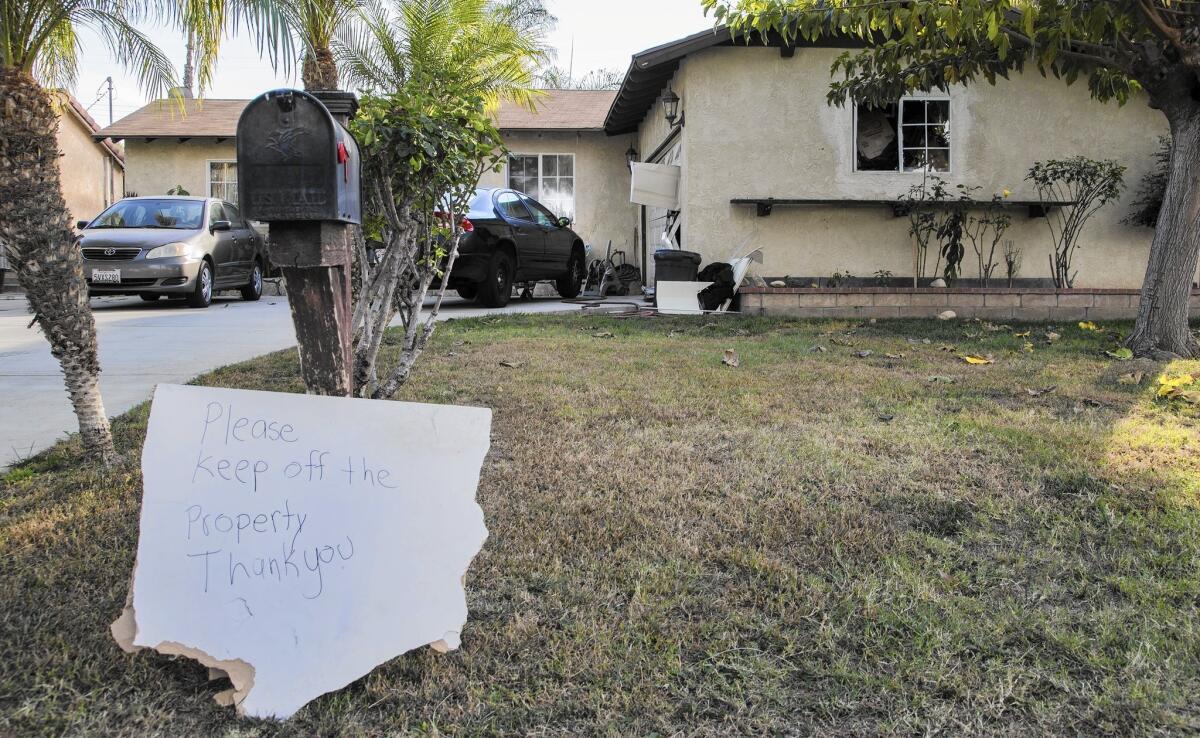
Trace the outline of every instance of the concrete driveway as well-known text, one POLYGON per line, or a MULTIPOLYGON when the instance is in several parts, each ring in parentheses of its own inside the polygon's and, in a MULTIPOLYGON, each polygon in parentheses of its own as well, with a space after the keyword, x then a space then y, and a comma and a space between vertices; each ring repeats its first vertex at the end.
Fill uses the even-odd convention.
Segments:
MULTIPOLYGON (((156 383, 181 383, 209 370, 296 345, 287 298, 265 297, 256 304, 219 296, 208 310, 191 310, 176 302, 145 303, 137 298, 95 298, 91 304, 96 318, 103 371, 101 381, 107 413, 116 416, 149 398, 156 383)), ((43 449, 77 428, 58 364, 50 354, 49 345, 37 328, 26 329, 31 317, 21 294, 0 293, 0 470, 43 449)), ((456 298, 447 300, 440 318, 445 319, 504 313, 569 311, 579 309, 553 298, 514 303, 502 310, 486 311, 456 298)))

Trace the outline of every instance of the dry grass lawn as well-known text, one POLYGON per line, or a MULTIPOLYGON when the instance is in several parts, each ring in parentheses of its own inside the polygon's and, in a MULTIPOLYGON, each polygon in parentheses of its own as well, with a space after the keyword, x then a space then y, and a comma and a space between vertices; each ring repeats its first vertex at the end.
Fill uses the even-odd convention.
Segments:
MULTIPOLYGON (((424 650, 395 659, 349 687, 315 701, 288 724, 239 720, 210 699, 221 687, 190 661, 120 653, 107 633, 124 600, 134 555, 140 494, 138 455, 148 408, 133 410, 116 425, 127 465, 104 475, 80 464, 76 438, 11 471, 0 488, 0 735, 210 736, 587 735, 610 736, 799 735, 1183 735, 1200 733, 1200 416, 1191 408, 1155 402, 1153 389, 1099 381, 1111 368, 1111 338, 1070 325, 1052 345, 1038 326, 993 331, 978 323, 853 323, 680 319, 625 321, 571 317, 507 317, 446 324, 401 399, 490 406, 495 411, 493 442, 479 494, 492 535, 467 580, 471 613, 461 651, 444 657, 424 650), (992 365, 970 366, 942 346, 994 357, 992 365), (740 369, 720 363, 727 347, 740 353, 740 369)), ((287 351, 199 378, 210 385, 299 392, 295 356, 287 351)))

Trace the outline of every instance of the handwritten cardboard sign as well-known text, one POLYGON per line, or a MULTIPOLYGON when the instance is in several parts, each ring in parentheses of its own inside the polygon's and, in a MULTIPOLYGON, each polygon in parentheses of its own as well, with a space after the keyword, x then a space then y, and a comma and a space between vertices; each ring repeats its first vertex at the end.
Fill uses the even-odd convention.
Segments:
POLYGON ((139 546, 129 607, 113 627, 114 637, 128 650, 144 647, 195 658, 232 682, 234 689, 220 698, 249 716, 287 718, 316 696, 342 688, 393 657, 427 644, 444 651, 458 648, 467 613, 463 582, 468 566, 488 535, 474 495, 490 440, 491 410, 168 385, 160 385, 155 393, 142 460, 144 489, 139 546))

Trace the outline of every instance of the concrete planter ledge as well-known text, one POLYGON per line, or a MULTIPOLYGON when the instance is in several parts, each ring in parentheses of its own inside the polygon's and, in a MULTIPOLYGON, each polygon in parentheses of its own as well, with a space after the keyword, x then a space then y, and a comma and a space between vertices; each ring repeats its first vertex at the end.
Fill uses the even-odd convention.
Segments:
MULTIPOLYGON (((844 288, 791 288, 747 287, 742 289, 742 311, 748 314, 816 318, 932 318, 950 309, 960 317, 1026 321, 1123 320, 1136 318, 1141 291, 1134 289, 975 288, 971 287, 925 288, 858 287, 844 288)), ((1193 291, 1191 299, 1192 314, 1200 317, 1200 291, 1193 291)))

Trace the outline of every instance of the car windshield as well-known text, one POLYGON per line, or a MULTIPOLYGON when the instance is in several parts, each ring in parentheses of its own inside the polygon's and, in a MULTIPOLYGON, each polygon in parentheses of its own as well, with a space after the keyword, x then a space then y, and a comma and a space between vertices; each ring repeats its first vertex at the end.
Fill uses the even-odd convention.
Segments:
POLYGON ((90 223, 88 228, 149 228, 187 230, 200 230, 203 217, 204 200, 156 199, 123 200, 115 204, 90 223))

